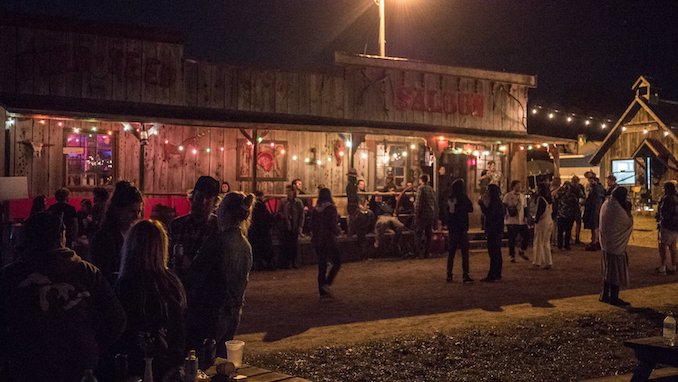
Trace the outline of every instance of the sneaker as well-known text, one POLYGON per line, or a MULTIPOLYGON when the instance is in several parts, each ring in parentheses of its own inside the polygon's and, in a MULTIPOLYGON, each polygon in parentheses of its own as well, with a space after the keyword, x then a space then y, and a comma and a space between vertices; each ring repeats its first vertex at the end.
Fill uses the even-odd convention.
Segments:
POLYGON ((655 272, 656 274, 665 275, 667 274, 666 268, 664 267, 657 267, 655 270, 655 272))
POLYGON ((529 261, 529 259, 527 255, 526 256, 525 251, 521 251, 523 250, 519 251, 519 256, 523 259, 529 261))

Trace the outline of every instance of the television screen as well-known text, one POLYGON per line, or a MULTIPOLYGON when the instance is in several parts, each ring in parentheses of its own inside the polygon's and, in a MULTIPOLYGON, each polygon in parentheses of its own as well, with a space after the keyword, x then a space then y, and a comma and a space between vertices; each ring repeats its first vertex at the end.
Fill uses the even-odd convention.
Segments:
POLYGON ((623 160, 612 160, 612 174, 616 177, 618 185, 635 185, 636 181, 635 166, 635 161, 632 159, 627 159, 623 160))

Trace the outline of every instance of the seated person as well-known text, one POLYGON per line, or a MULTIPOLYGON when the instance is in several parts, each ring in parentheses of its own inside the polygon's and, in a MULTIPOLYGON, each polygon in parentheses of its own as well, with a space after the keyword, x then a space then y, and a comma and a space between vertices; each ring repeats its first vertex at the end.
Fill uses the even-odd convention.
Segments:
POLYGON ((382 195, 376 194, 371 197, 369 204, 369 208, 377 217, 385 214, 392 215, 394 208, 388 202, 383 199, 382 195))
POLYGON ((374 231, 376 220, 376 215, 368 206, 367 199, 360 199, 359 202, 358 209, 355 215, 355 232, 358 238, 358 242, 362 242, 367 234, 374 231))

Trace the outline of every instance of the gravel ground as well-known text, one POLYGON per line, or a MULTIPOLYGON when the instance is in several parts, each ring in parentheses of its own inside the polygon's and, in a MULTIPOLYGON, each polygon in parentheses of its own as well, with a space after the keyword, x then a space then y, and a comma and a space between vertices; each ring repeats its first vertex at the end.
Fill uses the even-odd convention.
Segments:
POLYGON ((403 336, 351 346, 322 347, 297 351, 285 351, 268 354, 253 355, 248 361, 253 364, 317 381, 551 381, 570 381, 631 372, 636 363, 631 351, 623 347, 623 341, 630 338, 658 335, 666 311, 676 311, 677 305, 655 309, 619 309, 594 315, 556 315, 526 320, 520 323, 501 323, 497 325, 479 325, 476 329, 434 333, 417 336, 403 336))

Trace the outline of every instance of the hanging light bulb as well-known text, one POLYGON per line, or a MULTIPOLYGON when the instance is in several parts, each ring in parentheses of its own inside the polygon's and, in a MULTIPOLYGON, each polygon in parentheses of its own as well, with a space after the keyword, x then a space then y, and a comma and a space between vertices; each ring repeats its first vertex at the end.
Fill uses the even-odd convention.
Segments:
POLYGON ((622 128, 622 131, 626 131, 627 129, 626 125, 625 127, 624 125, 622 128))
POLYGON ((63 127, 63 122, 59 122, 56 124, 60 127, 63 127))
POLYGON ((284 148, 280 150, 280 154, 283 155, 285 155, 286 151, 284 148))
POLYGON ((339 156, 342 157, 345 155, 344 151, 339 151, 339 156))
POLYGON ((570 122, 572 122, 572 117, 570 116, 568 116, 566 120, 567 120, 568 124, 570 122))
POLYGON ((403 151, 401 154, 401 156, 405 157, 409 156, 408 155, 407 151, 403 151))
POLYGON ((664 134, 664 138, 665 137, 669 135, 669 131, 664 131, 663 136, 664 134))
POLYGON ((345 146, 348 148, 352 148, 352 142, 349 140, 348 139, 345 143, 345 146))
POLYGON ((643 134, 648 134, 648 129, 646 128, 643 129, 643 134))
POLYGON ((322 165, 322 162, 319 158, 316 162, 317 165, 322 165))
POLYGON ((167 144, 169 144, 169 140, 167 139, 165 139, 164 143, 167 144))
POLYGON ((416 148, 416 144, 411 144, 410 147, 410 149, 415 150, 416 148))
POLYGON ((293 162, 294 161, 298 160, 298 156, 297 155, 293 155, 292 158, 293 162))
POLYGON ((537 108, 533 108, 532 111, 533 114, 537 114, 538 111, 537 108))
POLYGON ((549 113, 548 116, 549 119, 553 119, 554 117, 554 113, 549 113))
POLYGON ((183 151, 184 150, 184 146, 182 145, 181 144, 178 148, 179 151, 183 151))
POLYGON ((584 122, 586 126, 590 125, 590 120, 586 119, 588 120, 584 120, 586 121, 584 122))
POLYGON ((192 154, 195 155, 196 155, 198 151, 196 151, 198 150, 194 148, 192 151, 192 154))
POLYGON ((220 147, 220 151, 224 152, 222 151, 224 151, 224 147, 222 147, 224 146, 220 147))
POLYGON ((332 161, 332 157, 330 156, 327 157, 327 162, 331 162, 332 161))
POLYGON ((211 148, 208 147, 208 149, 207 147, 205 151, 208 153, 212 152, 211 151, 211 148))
POLYGON ((275 142, 271 142, 270 145, 271 148, 274 148, 275 146, 275 142))
POLYGON ((522 152, 525 148, 524 145, 520 145, 519 148, 522 152))
POLYGON ((608 126, 607 125, 606 123, 602 123, 601 126, 602 129, 604 129, 608 126))

